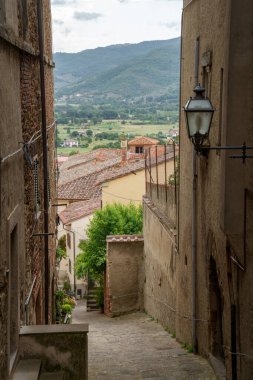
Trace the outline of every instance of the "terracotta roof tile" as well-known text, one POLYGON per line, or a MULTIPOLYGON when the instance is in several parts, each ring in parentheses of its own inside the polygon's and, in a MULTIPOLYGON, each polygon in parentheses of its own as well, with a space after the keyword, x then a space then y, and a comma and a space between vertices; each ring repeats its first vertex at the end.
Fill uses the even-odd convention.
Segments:
MULTIPOLYGON (((122 162, 121 157, 111 160, 103 161, 103 165, 89 168, 89 170, 84 170, 80 161, 80 157, 78 157, 80 171, 76 172, 76 166, 69 168, 61 169, 61 173, 67 172, 67 176, 65 181, 59 183, 58 190, 58 199, 86 200, 89 199, 101 199, 102 189, 102 184, 108 181, 136 172, 145 168, 145 162, 143 158, 138 160, 132 159, 122 162)), ((160 163, 165 160, 164 150, 164 146, 157 146, 157 162, 160 163)), ((154 165, 156 161, 156 150, 152 146, 151 151, 151 165, 154 165)), ((173 153, 167 153, 166 158, 169 159, 173 157, 173 153)), ((83 158, 87 161, 87 155, 83 158)), ((106 152, 102 152, 103 156, 106 152)))
POLYGON ((121 161, 121 149, 108 149, 104 148, 102 149, 98 149, 91 152, 77 155, 70 157, 68 161, 61 164, 60 168, 59 177, 59 185, 61 185, 77 178, 100 171, 102 169, 109 166, 121 161))
POLYGON ((137 137, 129 141, 128 144, 130 146, 138 146, 151 145, 155 145, 159 144, 159 141, 155 139, 150 138, 145 136, 139 136, 141 137, 137 137))
POLYGON ((110 235, 106 237, 106 241, 109 242, 117 242, 115 243, 124 242, 122 243, 129 242, 144 241, 144 239, 143 235, 139 234, 136 234, 132 235, 110 235))
POLYGON ((71 203, 70 205, 59 214, 59 216, 63 224, 68 224, 85 216, 91 215, 95 210, 101 209, 101 201, 98 199, 92 199, 87 201, 75 202, 71 203))

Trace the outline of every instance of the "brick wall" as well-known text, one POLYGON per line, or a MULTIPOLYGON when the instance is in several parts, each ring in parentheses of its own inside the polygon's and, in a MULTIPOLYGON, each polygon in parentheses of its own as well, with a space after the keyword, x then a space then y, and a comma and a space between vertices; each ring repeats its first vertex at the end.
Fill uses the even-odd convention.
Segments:
MULTIPOLYGON (((31 300, 29 315, 30 323, 42 322, 44 300, 43 271, 44 238, 40 237, 32 237, 32 232, 43 232, 43 212, 36 222, 34 208, 34 196, 33 167, 24 156, 22 151, 13 153, 34 137, 38 137, 37 141, 27 146, 27 155, 32 159, 36 154, 41 164, 39 170, 39 192, 42 197, 42 141, 40 136, 41 120, 40 78, 39 67, 37 23, 37 6, 35 0, 28 1, 26 9, 25 3, 14 0, 8 0, 8 6, 3 20, 8 31, 0 40, 0 64, 1 78, 0 105, 1 116, 0 131, 1 135, 0 146, 0 158, 8 157, 5 161, 1 161, 0 176, 1 213, 0 268, 0 368, 1 378, 7 378, 10 360, 8 349, 8 332, 10 337, 14 335, 20 324, 24 324, 25 317, 24 304, 35 274, 37 278, 31 300), (12 235, 15 228, 17 232, 16 244, 11 243, 12 235), (16 256, 17 263, 13 262, 16 256)), ((47 124, 53 123, 53 86, 52 67, 45 65, 47 107, 48 111, 47 124)), ((54 132, 52 128, 48 134, 49 161, 50 169, 51 195, 53 201, 55 192, 54 175, 54 132)), ((46 45, 46 53, 51 59, 51 30, 50 1, 43 2, 44 9, 47 40, 46 45)), ((49 238, 51 260, 50 267, 54 266, 55 248, 54 238, 49 238)), ((50 211, 50 233, 55 231, 55 211, 53 206, 50 211)), ((53 269, 50 276, 53 280, 53 269)))

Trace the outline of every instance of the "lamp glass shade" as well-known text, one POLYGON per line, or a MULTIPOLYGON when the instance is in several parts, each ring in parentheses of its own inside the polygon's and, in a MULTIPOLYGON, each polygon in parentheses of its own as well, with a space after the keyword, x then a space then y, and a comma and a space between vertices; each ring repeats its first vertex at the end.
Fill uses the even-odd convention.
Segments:
POLYGON ((212 105, 209 99, 207 98, 198 99, 194 99, 190 98, 186 104, 184 108, 186 116, 187 125, 188 133, 190 138, 194 138, 196 136, 206 137, 208 136, 214 110, 212 105))

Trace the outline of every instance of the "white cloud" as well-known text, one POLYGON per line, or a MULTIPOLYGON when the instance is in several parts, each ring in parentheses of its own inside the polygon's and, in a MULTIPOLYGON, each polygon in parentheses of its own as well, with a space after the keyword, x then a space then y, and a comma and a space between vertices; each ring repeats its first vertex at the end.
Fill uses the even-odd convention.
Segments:
POLYGON ((102 17, 102 15, 98 13, 92 12, 88 12, 82 11, 84 12, 75 11, 73 17, 77 20, 81 20, 88 21, 96 19, 100 17, 102 17))
POLYGON ((169 39, 179 36, 180 29, 183 0, 52 0, 53 29, 54 51, 60 51, 75 52, 100 46, 105 46, 122 43, 135 43, 147 40, 169 39))

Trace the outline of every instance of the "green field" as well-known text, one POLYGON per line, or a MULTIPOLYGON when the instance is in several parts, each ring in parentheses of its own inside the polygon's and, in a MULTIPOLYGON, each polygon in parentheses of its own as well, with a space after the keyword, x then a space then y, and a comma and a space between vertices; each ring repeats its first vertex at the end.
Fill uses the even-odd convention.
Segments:
POLYGON ((128 139, 138 136, 145 136, 149 135, 154 138, 156 138, 159 132, 165 134, 163 135, 168 135, 170 130, 178 126, 175 124, 162 124, 158 125, 146 124, 139 124, 139 122, 122 124, 119 120, 115 121, 104 121, 100 124, 85 127, 78 125, 57 125, 58 136, 63 142, 65 138, 66 139, 73 139, 69 136, 73 131, 84 132, 88 129, 92 130, 93 134, 92 141, 88 147, 82 148, 84 147, 73 148, 57 147, 57 154, 69 155, 70 153, 77 152, 81 153, 90 151, 96 145, 102 145, 106 144, 110 142, 115 142, 119 141, 118 139, 114 140, 100 140, 96 141, 94 137, 97 133, 105 132, 112 133, 124 134, 128 139))

